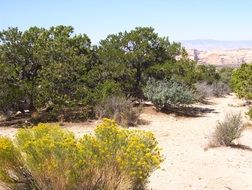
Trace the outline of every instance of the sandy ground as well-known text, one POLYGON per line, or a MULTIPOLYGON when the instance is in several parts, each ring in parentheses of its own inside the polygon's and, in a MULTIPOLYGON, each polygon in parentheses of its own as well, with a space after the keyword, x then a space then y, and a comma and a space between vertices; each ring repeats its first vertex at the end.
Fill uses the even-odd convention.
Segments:
MULTIPOLYGON (((240 112, 244 113, 248 109, 244 107, 231 107, 230 104, 237 105, 241 103, 235 96, 229 96, 225 98, 211 99, 212 105, 207 105, 206 107, 215 109, 213 113, 206 114, 205 117, 191 118, 178 118, 162 114, 144 115, 142 116, 152 121, 148 128, 155 133, 160 145, 163 149, 165 160, 161 167, 162 169, 155 172, 151 177, 149 187, 154 190, 200 190, 204 189, 211 190, 252 190, 252 151, 223 147, 203 151, 208 143, 210 137, 218 120, 220 121, 224 119, 226 114, 230 112, 236 113, 240 112)), ((249 129, 244 132, 239 140, 239 143, 252 147, 252 130, 249 129)))
MULTIPOLYGON (((146 108, 143 114, 141 115, 142 119, 149 121, 149 124, 140 126, 138 128, 152 131, 156 136, 159 143, 163 150, 163 154, 165 158, 160 170, 155 171, 150 178, 150 182, 148 186, 150 190, 239 190, 252 190, 252 151, 245 150, 226 147, 222 147, 205 150, 212 132, 213 132, 217 122, 223 120, 226 114, 231 112, 236 113, 240 112, 243 113, 247 111, 248 107, 238 106, 243 102, 233 95, 222 98, 216 98, 210 99, 210 105, 197 105, 201 107, 214 109, 214 111, 206 114, 202 117, 190 118, 180 117, 169 114, 158 113, 151 107, 146 108)), ((86 133, 91 133, 95 125, 97 125, 97 121, 80 124, 67 123, 64 127, 73 132, 79 137, 86 133)), ((237 142, 244 145, 252 147, 252 129, 246 129, 243 133, 241 138, 237 142)), ((13 137, 17 129, 9 128, 0 128, 0 135, 4 135, 13 137)))

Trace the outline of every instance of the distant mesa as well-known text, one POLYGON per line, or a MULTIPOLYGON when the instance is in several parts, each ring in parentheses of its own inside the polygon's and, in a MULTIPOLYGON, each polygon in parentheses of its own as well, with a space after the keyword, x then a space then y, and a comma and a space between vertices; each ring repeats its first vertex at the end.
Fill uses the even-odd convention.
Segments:
POLYGON ((235 67, 240 65, 243 63, 252 63, 252 41, 226 41, 204 40, 189 40, 187 41, 181 41, 182 45, 186 48, 190 58, 191 59, 201 64, 212 64, 218 66, 230 66, 235 67))
POLYGON ((252 40, 242 41, 227 41, 209 40, 182 40, 181 42, 183 46, 187 48, 188 49, 195 49, 204 51, 215 50, 226 50, 245 49, 252 49, 252 40))

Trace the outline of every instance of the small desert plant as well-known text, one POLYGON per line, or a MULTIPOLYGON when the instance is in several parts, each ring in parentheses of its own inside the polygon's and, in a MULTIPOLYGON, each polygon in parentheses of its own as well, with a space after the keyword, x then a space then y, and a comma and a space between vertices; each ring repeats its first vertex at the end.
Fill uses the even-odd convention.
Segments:
POLYGON ((122 126, 134 126, 138 124, 139 118, 141 111, 141 106, 135 106, 133 101, 132 100, 121 97, 111 96, 113 97, 109 97, 104 101, 97 106, 96 107, 96 114, 98 118, 109 118, 115 120, 116 122, 122 126))
POLYGON ((153 79, 147 80, 147 84, 144 90, 144 94, 147 98, 149 100, 159 109, 165 109, 166 107, 183 105, 190 104, 196 101, 196 95, 193 90, 188 87, 177 82, 172 80, 164 80, 160 81, 153 79))
POLYGON ((210 144, 213 146, 228 146, 232 145, 233 140, 234 140, 240 137, 241 135, 241 133, 244 128, 243 121, 242 123, 242 118, 240 113, 238 114, 228 113, 230 114, 227 114, 224 121, 218 123, 214 132, 212 141, 210 144))
POLYGON ((229 84, 224 83, 220 81, 216 81, 208 85, 208 83, 206 82, 202 82, 198 83, 197 82, 195 86, 198 92, 203 98, 210 97, 220 97, 228 94, 232 91, 231 90, 228 85, 229 84))
POLYGON ((0 137, 0 182, 10 189, 22 189, 47 190, 56 189, 63 190, 70 189, 74 190, 81 189, 89 190, 106 189, 125 190, 138 189, 146 184, 147 179, 154 170, 157 169, 162 161, 162 157, 156 141, 152 133, 143 131, 128 130, 118 127, 114 121, 104 118, 104 122, 97 127, 94 135, 85 135, 80 139, 75 139, 74 134, 64 130, 57 125, 41 124, 31 129, 23 129, 18 132, 14 142, 8 138, 0 137))
POLYGON ((249 113, 247 113, 251 120, 252 118, 252 107, 251 107, 248 112, 249 113))

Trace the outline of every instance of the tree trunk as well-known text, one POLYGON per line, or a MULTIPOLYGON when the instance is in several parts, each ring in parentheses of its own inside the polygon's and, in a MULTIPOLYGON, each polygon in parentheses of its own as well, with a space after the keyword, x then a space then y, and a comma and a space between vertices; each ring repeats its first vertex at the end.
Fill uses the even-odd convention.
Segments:
POLYGON ((34 103, 34 98, 32 94, 30 94, 28 98, 28 102, 27 102, 28 104, 28 108, 31 114, 32 113, 33 113, 37 111, 35 106, 34 103))
POLYGON ((141 67, 137 67, 136 77, 136 81, 135 92, 136 97, 141 98, 142 98, 142 92, 140 87, 141 83, 141 79, 142 81, 141 76, 142 78, 141 73, 142 75, 141 71, 141 67))

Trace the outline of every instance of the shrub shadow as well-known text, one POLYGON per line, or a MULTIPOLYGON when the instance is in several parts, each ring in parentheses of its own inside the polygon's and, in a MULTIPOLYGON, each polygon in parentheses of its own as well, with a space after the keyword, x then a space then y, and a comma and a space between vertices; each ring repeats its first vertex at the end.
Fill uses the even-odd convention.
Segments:
MULTIPOLYGON (((248 146, 240 144, 232 144, 228 146, 225 147, 228 147, 236 149, 240 149, 243 150, 252 151, 252 148, 248 146)), ((216 145, 209 144, 208 146, 203 149, 206 151, 208 151, 206 150, 222 147, 224 147, 226 146, 216 145)))
POLYGON ((252 151, 252 148, 248 146, 240 144, 231 144, 230 147, 232 148, 245 150, 252 151))
POLYGON ((204 117, 204 114, 211 113, 219 113, 214 110, 216 109, 207 108, 197 107, 193 106, 193 107, 180 106, 178 107, 166 107, 159 110, 167 114, 171 114, 172 113, 176 115, 177 116, 194 117, 204 117))
POLYGON ((138 125, 148 125, 152 122, 151 121, 144 119, 138 119, 137 124, 138 125))

